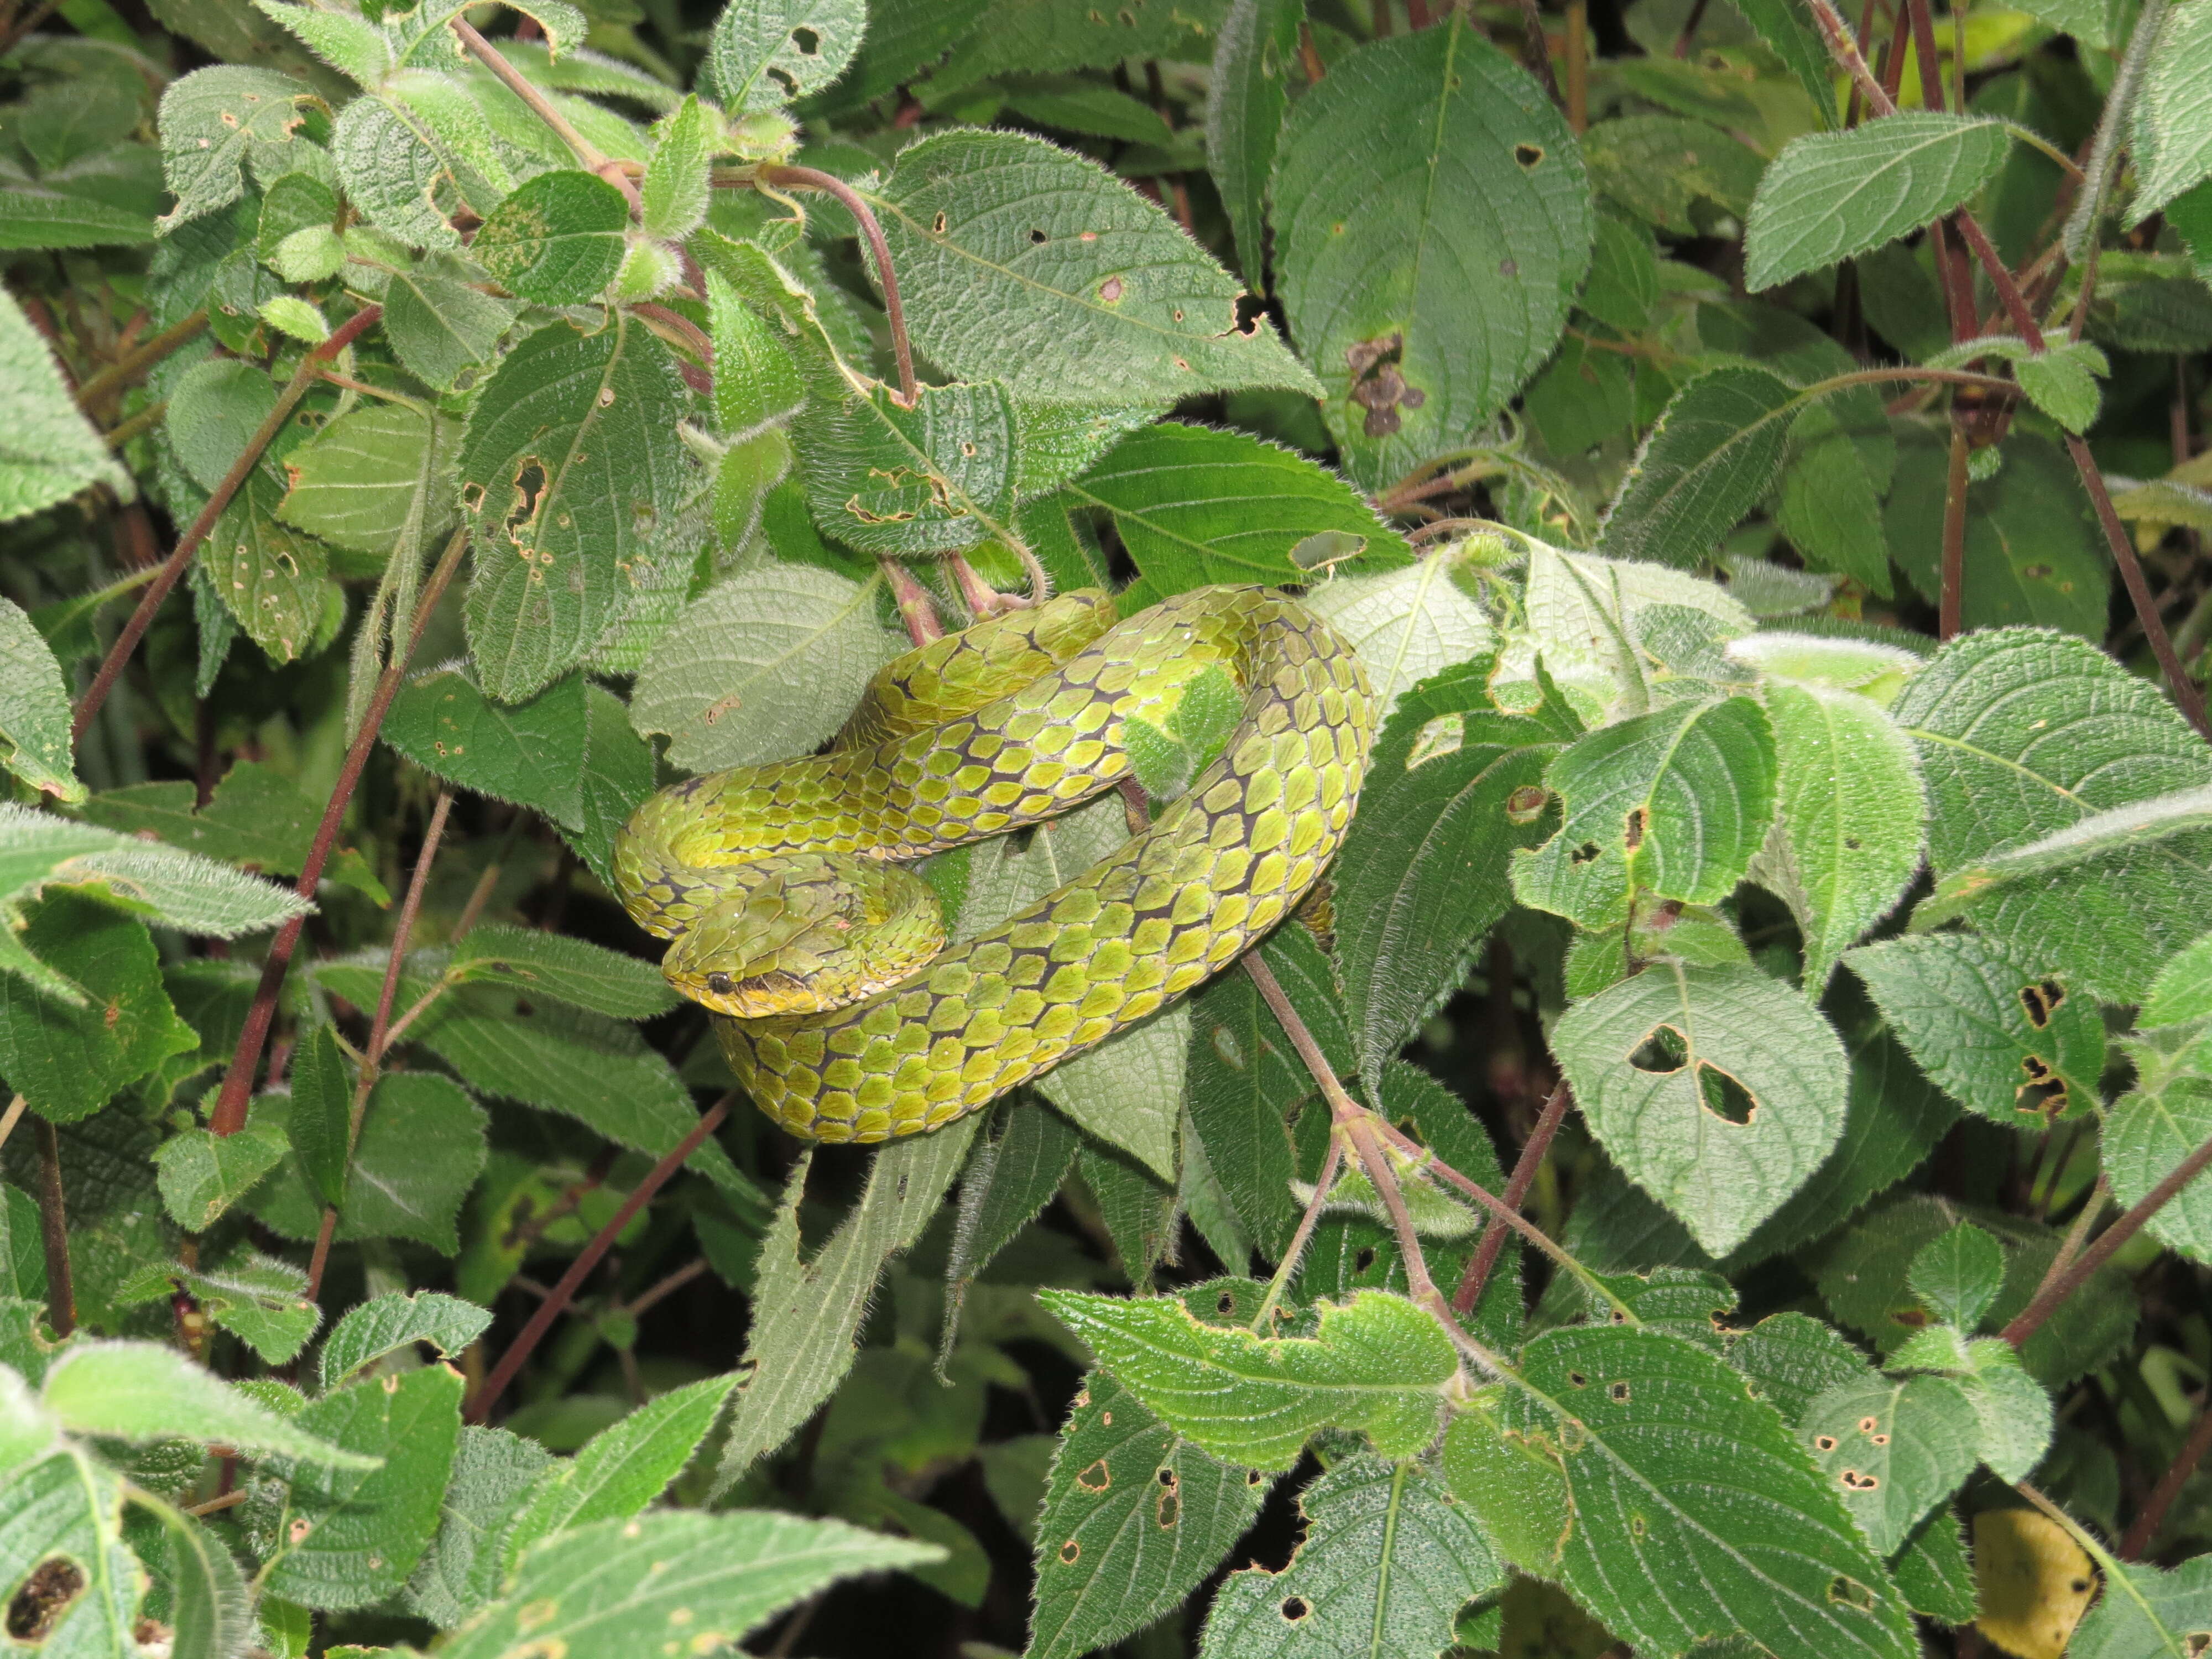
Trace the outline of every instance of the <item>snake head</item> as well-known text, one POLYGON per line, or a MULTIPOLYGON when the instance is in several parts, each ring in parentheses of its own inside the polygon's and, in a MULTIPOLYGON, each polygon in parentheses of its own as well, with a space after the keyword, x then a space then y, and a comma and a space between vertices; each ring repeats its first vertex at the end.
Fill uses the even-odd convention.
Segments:
POLYGON ((678 993, 719 1013, 745 1018, 819 1012, 846 1006, 887 988, 927 964, 945 943, 941 906, 927 884, 900 866, 843 854, 793 854, 761 860, 748 867, 744 886, 704 911, 672 945, 663 963, 664 975, 678 993))

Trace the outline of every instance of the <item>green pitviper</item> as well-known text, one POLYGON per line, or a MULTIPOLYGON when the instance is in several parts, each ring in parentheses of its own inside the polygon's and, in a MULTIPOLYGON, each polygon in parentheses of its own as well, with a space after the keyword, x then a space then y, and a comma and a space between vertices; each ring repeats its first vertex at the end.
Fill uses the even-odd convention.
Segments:
POLYGON ((846 726, 825 753, 696 778, 659 792, 638 809, 616 840, 617 885, 633 919, 673 942, 663 969, 678 991, 716 1012, 719 1041, 738 1079, 762 1109, 798 1135, 829 1141, 874 1141, 939 1127, 1152 1013, 1228 965, 1299 904, 1341 844, 1355 810, 1373 732, 1375 702, 1357 655, 1326 623, 1283 593, 1226 586, 1179 593, 1117 625, 1111 599, 1087 590, 1000 615, 908 653, 878 672, 846 726), (939 904, 908 862, 1054 817, 1133 775, 1127 722, 1136 717, 1164 728, 1194 680, 1217 664, 1244 690, 1243 710, 1220 756, 1141 833, 1092 869, 988 931, 946 950, 939 904))

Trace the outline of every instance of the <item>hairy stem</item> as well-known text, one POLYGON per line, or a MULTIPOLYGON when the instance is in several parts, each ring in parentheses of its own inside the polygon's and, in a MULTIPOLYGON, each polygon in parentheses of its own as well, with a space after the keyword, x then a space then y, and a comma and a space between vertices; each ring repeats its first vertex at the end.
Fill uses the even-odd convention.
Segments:
MULTIPOLYGON (((1568 1085, 1563 1079, 1552 1090, 1509 1178, 1501 1201, 1518 1214, 1572 1099, 1568 1085)), ((1502 1250, 1508 1229, 1492 1222, 1486 1225, 1452 1298, 1455 1311, 1462 1316, 1470 1313, 1477 1304, 1502 1250)))
POLYGON ((471 52, 550 130, 568 146, 586 168, 621 189, 634 212, 640 204, 639 191, 620 163, 611 161, 574 127, 540 90, 504 58, 487 39, 462 16, 455 16, 449 25, 468 52, 471 52))
POLYGON ((2175 1462, 2163 1474, 2121 1539, 2118 1554, 2124 1559, 2139 1559, 2155 1537, 2175 1498, 2212 1448, 2212 1395, 2208 1395, 2207 1404, 2201 1410, 2175 1462))
POLYGON ((899 402, 909 410, 918 403, 919 390, 897 280, 883 232, 869 204, 850 185, 830 173, 805 167, 778 164, 762 166, 756 173, 769 184, 818 190, 833 196, 854 216, 869 251, 883 296, 900 385, 899 402))
MULTIPOLYGON (((419 599, 406 647, 381 673, 359 731, 348 751, 295 890, 312 900, 346 811, 406 667, 468 544, 466 526, 454 532, 419 599)), ((301 933, 305 918, 296 916, 279 931, 265 959, 261 978, 209 1124, 217 1135, 234 1134, 244 1127, 254 1078, 273 1018, 278 994, 301 933)))
POLYGON ((381 307, 371 304, 348 319, 328 339, 307 353, 275 404, 149 586, 106 656, 76 711, 72 724, 72 743, 80 742, 163 601, 185 571, 192 557, 259 461, 264 451, 321 373, 322 365, 335 358, 381 316, 381 307))
POLYGON ((2016 1348, 2022 1345, 2071 1294, 2212 1162, 2212 1139, 2209 1139, 2195 1149, 2093 1243, 2060 1278, 2040 1287, 2030 1304, 2001 1332, 2002 1338, 2016 1348))
POLYGON ((64 1195, 57 1131, 52 1122, 40 1115, 33 1120, 40 1169, 39 1203, 43 1248, 47 1276, 47 1322, 58 1337, 67 1338, 76 1328, 74 1294, 64 1195))
POLYGON ((945 630, 937 616, 933 602, 928 592, 895 556, 878 555, 878 562, 894 596, 899 613, 914 645, 918 647, 943 636, 945 630))
POLYGON ((95 411, 114 393, 125 388, 142 373, 197 337, 207 326, 208 316, 204 307, 129 350, 121 357, 87 380, 77 390, 79 404, 88 412, 95 411))
POLYGON ((708 1109, 679 1144, 657 1163, 570 1265, 471 1399, 465 1414, 465 1422, 481 1424, 532 1352, 632 1218, 649 1201, 726 1118, 734 1095, 726 1095, 708 1109))
POLYGON ((1341 1164, 1344 1144, 1332 1134, 1313 1194, 1276 1268, 1250 1329, 1263 1334, 1267 1319, 1286 1290, 1310 1243, 1341 1164))
POLYGON ((1963 600, 1966 501, 1969 485, 1969 446, 1964 428, 1954 417, 1951 426, 1942 531, 1939 612, 1939 638, 1947 641, 1960 632, 1963 600))

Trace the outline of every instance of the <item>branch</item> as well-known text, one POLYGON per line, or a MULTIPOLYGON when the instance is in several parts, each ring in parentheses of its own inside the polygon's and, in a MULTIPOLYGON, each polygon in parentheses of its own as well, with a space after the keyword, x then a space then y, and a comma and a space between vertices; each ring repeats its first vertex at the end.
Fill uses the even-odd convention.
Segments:
POLYGON ((41 1175, 40 1197, 41 1232, 48 1283, 47 1322, 58 1337, 68 1338, 76 1329, 73 1284, 58 1135, 54 1125, 42 1115, 34 1119, 41 1175))
POLYGON ((2152 1218, 2212 1163, 2212 1139, 2208 1139, 2149 1190, 2143 1199, 2119 1218, 2088 1247, 2061 1278, 2039 1288, 2029 1304, 2001 1332, 2002 1338, 2017 1349, 2100 1267, 2126 1243, 2152 1218))
POLYGON ((2212 1448, 2212 1395, 2208 1399, 2175 1462, 2162 1476, 2127 1530, 2119 1544, 2118 1553, 2123 1559, 2138 1559, 2156 1535, 2176 1497, 2212 1448))
POLYGON ((470 1401, 465 1414, 466 1423, 481 1424, 554 1322, 632 1218, 648 1202, 725 1119, 735 1094, 726 1095, 706 1111, 678 1145, 659 1161, 569 1266, 470 1401))
POLYGON ((1960 631, 1963 601, 1966 501, 1970 480, 1968 441, 1963 426, 1955 419, 1952 420, 1942 526, 1939 601, 1939 639, 1948 641, 1960 631))
MULTIPOLYGON (((295 890, 304 898, 313 899, 346 811, 404 673, 469 543, 466 526, 455 532, 419 598, 407 646, 382 672, 334 787, 295 890)), ((261 978, 209 1124, 220 1137, 235 1133, 244 1127, 255 1073, 273 1020, 277 995, 302 932, 304 917, 295 917, 278 933, 265 959, 261 978)))
POLYGON ((87 380, 77 390, 78 403, 88 412, 96 410, 111 394, 123 389, 141 373, 196 337, 207 325, 207 313, 204 307, 132 349, 123 356, 87 380))
POLYGON ((1250 1328, 1263 1334, 1267 1320, 1289 1285, 1310 1240, 1341 1164, 1343 1143, 1332 1134, 1313 1194, 1283 1254, 1250 1328))
POLYGON ((450 27, 469 52, 472 53, 546 125, 570 148, 586 169, 616 185, 623 192, 634 212, 640 206, 639 191, 620 163, 612 161, 589 142, 544 95, 500 54, 489 41, 462 15, 453 17, 450 27))
POLYGON ((156 611, 186 569, 194 553, 211 531, 302 397, 319 379, 323 364, 335 358, 381 316, 381 307, 370 304, 348 319, 329 338, 307 353, 274 406, 148 587, 107 653, 76 711, 72 726, 72 743, 81 742, 156 611))
MULTIPOLYGON (((1568 1085, 1562 1079, 1552 1091, 1509 1178, 1501 1201, 1518 1214, 1572 1099, 1568 1085)), ((1494 1224, 1486 1225, 1454 1296, 1452 1304, 1456 1314, 1470 1314, 1478 1303, 1503 1249, 1507 1229, 1494 1224)))
POLYGON ((756 176, 771 184, 818 190, 833 196, 853 215, 870 250, 883 295, 892 346, 901 386, 900 400, 902 407, 913 409, 918 401, 919 391, 896 276, 881 228, 867 203, 850 185, 830 173, 806 167, 765 164, 756 169, 756 176))

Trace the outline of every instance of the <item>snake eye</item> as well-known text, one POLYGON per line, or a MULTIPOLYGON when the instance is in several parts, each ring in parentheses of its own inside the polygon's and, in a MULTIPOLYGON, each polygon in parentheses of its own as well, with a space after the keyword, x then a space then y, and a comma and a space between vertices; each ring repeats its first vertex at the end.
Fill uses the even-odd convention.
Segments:
POLYGON ((706 986, 710 994, 717 995, 728 995, 733 991, 733 981, 728 974, 721 972, 713 972, 707 976, 706 986))

